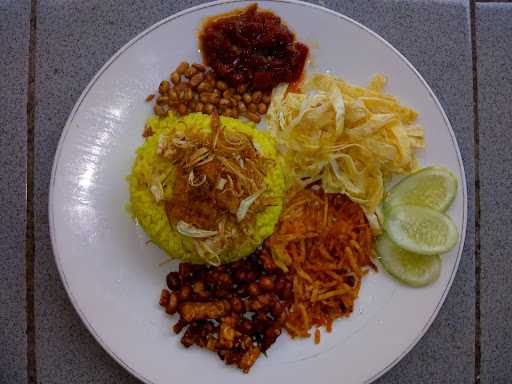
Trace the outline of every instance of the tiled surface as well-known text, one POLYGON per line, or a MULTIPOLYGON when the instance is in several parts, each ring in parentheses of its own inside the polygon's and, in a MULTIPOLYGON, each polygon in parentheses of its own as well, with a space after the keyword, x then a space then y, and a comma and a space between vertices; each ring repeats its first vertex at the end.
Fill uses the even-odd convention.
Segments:
POLYGON ((512 287, 512 268, 510 227, 512 226, 512 206, 509 201, 512 197, 512 153, 510 149, 512 142, 512 105, 510 101, 512 91, 512 4, 486 4, 477 6, 476 14, 477 18, 476 29, 477 35, 479 107, 480 171, 480 188, 481 210, 480 232, 481 236, 481 323, 482 330, 481 345, 482 350, 481 361, 481 378, 483 383, 510 383, 512 370, 512 331, 510 325, 512 314, 512 303, 511 299, 512 287))
MULTIPOLYGON (((38 383, 133 383, 138 382, 116 364, 99 346, 81 323, 65 294, 53 261, 48 232, 47 203, 51 163, 63 125, 75 101, 94 74, 117 49, 143 29, 166 16, 203 1, 156 1, 126 2, 92 0, 87 2, 37 0, 37 47, 33 54, 36 61, 36 83, 35 166, 34 172, 36 265, 35 270, 36 341, 38 383)), ((474 381, 475 312, 474 247, 474 168, 471 47, 469 33, 469 2, 460 0, 415 1, 319 0, 314 2, 338 10, 370 27, 392 43, 418 68, 439 98, 452 122, 463 156, 469 190, 468 234, 460 268, 446 302, 434 323, 420 343, 390 372, 380 379, 378 383, 465 383, 474 381)), ((476 5, 479 107, 481 229, 481 383, 508 383, 512 367, 512 335, 507 325, 512 312, 508 296, 512 287, 510 253, 512 246, 506 229, 511 225, 511 210, 506 199, 510 196, 512 107, 509 99, 512 92, 512 5, 502 2, 476 5)), ((3 225, 0 234, 0 383, 26 383, 25 288, 25 196, 27 126, 26 115, 30 0, 6 0, 0 2, 0 92, 4 107, 0 116, 0 204, 3 225)))
POLYGON ((0 99, 2 103, 2 111, 0 115, 0 202, 1 216, 0 239, 0 383, 23 383, 26 379, 26 336, 25 299, 26 295, 25 284, 25 250, 24 246, 26 220, 25 189, 26 183, 27 131, 26 113, 27 91, 29 22, 30 14, 29 1, 13 1, 0 1, 0 99))
MULTIPOLYGON (((35 183, 36 197, 36 301, 38 377, 41 383, 80 383, 85 381, 98 383, 127 382, 135 381, 105 353, 84 328, 72 307, 62 287, 53 260, 47 228, 47 193, 52 159, 62 127, 76 99, 94 74, 113 53, 138 32, 162 18, 192 4, 186 2, 160 2, 128 3, 118 6, 116 1, 69 2, 40 1, 38 12, 37 80, 36 153, 35 183)), ((455 1, 449 3, 377 1, 363 2, 354 0, 345 2, 327 2, 326 5, 352 17, 380 33, 405 54, 427 79, 445 107, 453 125, 463 152, 468 180, 473 179, 472 146, 472 102, 468 11, 466 3, 455 1)), ((432 327, 416 348, 393 370, 382 379, 380 383, 411 382, 419 383, 442 382, 470 382, 473 376, 474 315, 473 242, 471 224, 461 267, 446 303, 432 327)), ((469 201, 473 202, 473 192, 471 188, 469 201)))

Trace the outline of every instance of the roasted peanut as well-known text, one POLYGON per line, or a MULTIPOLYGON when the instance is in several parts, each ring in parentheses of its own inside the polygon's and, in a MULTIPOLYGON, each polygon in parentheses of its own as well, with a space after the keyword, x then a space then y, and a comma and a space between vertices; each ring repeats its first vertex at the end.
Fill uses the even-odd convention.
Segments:
POLYGON ((202 81, 197 87, 198 92, 202 92, 209 91, 212 89, 211 85, 206 81, 202 81))
POLYGON ((202 112, 204 108, 204 104, 200 102, 197 102, 195 105, 194 111, 197 112, 202 112))
POLYGON ((230 106, 231 105, 231 101, 227 99, 223 98, 222 97, 219 101, 219 106, 221 107, 225 107, 225 108, 230 106))
POLYGON ((200 72, 204 72, 206 71, 206 67, 204 65, 197 63, 193 63, 192 66, 197 70, 200 72))
POLYGON ((241 113, 245 113, 247 110, 247 108, 244 102, 243 101, 239 101, 241 102, 238 102, 237 107, 239 112, 241 113))
POLYGON ((206 103, 210 102, 209 101, 209 99, 210 93, 206 92, 203 92, 199 94, 199 98, 201 102, 206 103))
POLYGON ((213 93, 210 93, 204 92, 200 94, 200 101, 204 103, 217 104, 219 103, 220 99, 220 97, 213 93))
POLYGON ((248 93, 244 93, 242 96, 243 101, 247 104, 248 104, 252 102, 252 98, 250 94, 248 93))
POLYGON ((257 105, 253 103, 250 103, 247 107, 249 111, 253 113, 257 113, 258 109, 257 105))
POLYGON ((176 69, 176 71, 174 71, 180 75, 183 75, 187 71, 189 67, 189 63, 187 62, 181 62, 176 69))
POLYGON ((185 73, 185 78, 186 76, 189 80, 190 79, 199 72, 195 67, 191 66, 190 66, 185 73))
POLYGON ((219 90, 224 91, 228 89, 228 86, 224 81, 220 80, 216 82, 216 86, 219 90))
POLYGON ((158 116, 163 117, 167 116, 167 112, 165 110, 162 105, 156 104, 153 108, 154 113, 158 116))
POLYGON ((216 84, 216 80, 214 74, 211 72, 207 72, 206 75, 206 80, 211 86, 215 86, 216 84))
POLYGON ((239 118, 240 114, 241 113, 237 110, 239 109, 234 108, 232 109, 231 110, 231 117, 236 118, 236 119, 239 118))
POLYGON ((180 83, 181 79, 181 75, 176 72, 172 72, 170 78, 172 83, 176 85, 180 83))
POLYGON ((187 101, 191 101, 193 97, 193 93, 191 88, 189 88, 185 91, 185 95, 184 99, 187 101))
POLYGON ((159 104, 168 104, 169 101, 169 97, 167 96, 158 96, 156 102, 159 104))
POLYGON ((256 123, 259 123, 261 119, 259 115, 255 113, 251 112, 247 112, 246 115, 247 118, 252 121, 256 123))
POLYGON ((252 95, 252 102, 256 103, 257 104, 261 101, 262 97, 262 92, 260 91, 255 91, 252 95))
POLYGON ((190 85, 193 87, 195 87, 202 83, 204 79, 204 73, 200 72, 196 74, 190 79, 190 85))
POLYGON ((228 89, 223 91, 222 96, 227 99, 230 99, 232 96, 233 95, 230 89, 228 89))
POLYGON ((204 110, 205 113, 210 114, 215 110, 216 110, 216 107, 212 104, 209 103, 205 105, 204 110))
POLYGON ((178 96, 177 92, 173 89, 171 89, 169 93, 169 99, 171 102, 176 101, 178 100, 178 96))
POLYGON ((237 88, 237 93, 241 95, 245 93, 247 90, 247 84, 240 84, 237 88))
POLYGON ((214 92, 212 92, 209 97, 210 97, 209 102, 213 104, 218 104, 220 101, 220 95, 214 92))
POLYGON ((182 116, 186 115, 188 111, 188 107, 184 103, 180 103, 177 107, 177 109, 178 113, 182 116))
POLYGON ((161 94, 165 94, 169 91, 170 85, 168 81, 166 80, 164 80, 160 83, 159 88, 159 93, 161 94))
POLYGON ((190 86, 187 83, 181 82, 174 87, 174 88, 178 93, 187 89, 190 86))

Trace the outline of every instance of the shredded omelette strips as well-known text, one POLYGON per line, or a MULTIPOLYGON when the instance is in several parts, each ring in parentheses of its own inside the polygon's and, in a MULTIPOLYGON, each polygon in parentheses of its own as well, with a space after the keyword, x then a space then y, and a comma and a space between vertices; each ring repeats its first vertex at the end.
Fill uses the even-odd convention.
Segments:
MULTIPOLYGON (((359 292, 362 278, 370 268, 377 270, 371 259, 373 246, 373 234, 363 211, 359 205, 351 201, 345 194, 327 194, 316 185, 311 188, 299 190, 289 201, 280 219, 277 230, 265 243, 277 265, 288 271, 293 283, 294 300, 284 325, 291 337, 308 337, 310 328, 324 326, 330 331, 334 319, 350 315, 359 292)), ((315 336, 318 341, 320 336, 315 336)))
POLYGON ((378 208, 384 193, 384 180, 394 174, 408 174, 418 167, 414 150, 424 147, 424 128, 416 122, 417 112, 400 104, 396 98, 381 91, 387 81, 381 74, 374 77, 367 88, 352 85, 341 79, 328 74, 314 74, 303 83, 301 93, 288 91, 288 84, 282 84, 274 89, 267 119, 273 135, 281 147, 290 185, 299 183, 305 186, 320 180, 325 191, 332 193, 344 193, 353 201, 361 205, 365 212, 375 233, 380 233, 381 225, 378 208))

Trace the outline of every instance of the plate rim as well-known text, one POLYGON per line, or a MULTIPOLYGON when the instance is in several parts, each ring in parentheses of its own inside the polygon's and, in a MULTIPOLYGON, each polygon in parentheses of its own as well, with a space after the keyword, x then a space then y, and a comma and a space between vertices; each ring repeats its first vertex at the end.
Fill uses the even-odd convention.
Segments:
MULTIPOLYGON (((245 2, 248 0, 216 0, 191 7, 175 13, 153 24, 138 34, 114 53, 96 73, 82 92, 70 113, 63 128, 54 157, 49 188, 48 211, 50 239, 54 259, 62 282, 73 307, 78 314, 82 322, 98 343, 118 364, 136 378, 148 384, 156 384, 121 359, 100 336, 82 311, 69 285, 61 262, 57 246, 53 203, 55 182, 61 155, 67 136, 71 129, 71 124, 82 103, 97 81, 110 66, 128 49, 138 41, 161 26, 180 17, 198 10, 213 7, 224 4, 233 4, 245 2)), ((446 299, 458 271, 467 233, 468 207, 466 174, 459 146, 452 126, 445 111, 431 87, 409 60, 396 48, 389 42, 377 33, 359 22, 341 13, 320 5, 314 4, 299 0, 264 0, 270 2, 291 4, 318 9, 331 14, 352 24, 370 34, 387 47, 409 67, 425 88, 439 110, 446 125, 455 148, 457 159, 461 172, 462 196, 463 200, 462 215, 462 225, 456 260, 450 274, 449 280, 443 291, 442 295, 427 322, 414 339, 397 357, 364 382, 370 383, 376 380, 388 372, 404 358, 421 340, 436 318, 446 299)))

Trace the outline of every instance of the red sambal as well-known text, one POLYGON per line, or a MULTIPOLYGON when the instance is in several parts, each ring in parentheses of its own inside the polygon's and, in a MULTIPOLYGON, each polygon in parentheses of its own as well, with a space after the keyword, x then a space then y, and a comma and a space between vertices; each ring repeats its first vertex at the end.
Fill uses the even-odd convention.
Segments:
POLYGON ((269 11, 258 10, 256 3, 241 11, 233 14, 216 17, 207 21, 199 34, 199 40, 205 63, 214 69, 217 76, 223 79, 232 86, 243 84, 248 84, 251 88, 259 90, 269 90, 281 82, 293 83, 299 80, 302 74, 309 49, 303 43, 296 41, 294 35, 277 15, 269 11))

